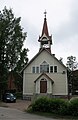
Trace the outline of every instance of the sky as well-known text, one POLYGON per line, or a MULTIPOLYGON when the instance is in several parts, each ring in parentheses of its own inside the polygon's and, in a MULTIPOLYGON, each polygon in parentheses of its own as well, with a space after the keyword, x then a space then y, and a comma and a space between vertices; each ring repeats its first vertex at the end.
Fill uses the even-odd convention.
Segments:
POLYGON ((29 49, 28 56, 29 60, 33 58, 33 56, 35 56, 39 50, 40 44, 38 41, 39 35, 41 35, 44 19, 44 13, 45 9, 47 12, 47 16, 46 14, 48 27, 49 33, 50 36, 52 33, 52 38, 53 44, 51 48, 52 54, 55 54, 56 58, 60 59, 60 57, 63 58, 63 63, 66 64, 67 62, 67 57, 72 55, 76 57, 76 61, 78 62, 78 25, 78 0, 0 0, 0 11, 2 11, 6 5, 7 9, 12 8, 13 12, 16 18, 21 17, 21 27, 22 27, 24 32, 27 32, 27 37, 24 43, 24 47, 29 49))

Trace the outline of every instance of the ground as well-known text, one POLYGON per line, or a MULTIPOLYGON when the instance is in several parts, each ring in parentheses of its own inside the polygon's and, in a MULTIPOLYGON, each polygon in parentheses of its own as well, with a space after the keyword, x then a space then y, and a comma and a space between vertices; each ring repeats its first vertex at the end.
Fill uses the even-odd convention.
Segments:
POLYGON ((21 100, 17 100, 16 103, 3 103, 2 102, 3 106, 11 108, 13 108, 23 111, 27 109, 27 108, 31 103, 31 101, 21 100))
MULTIPOLYGON (((56 119, 58 118, 50 118, 43 116, 42 116, 31 114, 24 112, 31 103, 31 101, 21 100, 17 100, 17 102, 15 103, 4 103, 2 102, 0 106, 0 113, 0 120, 70 120, 68 119, 63 119, 65 118, 58 119, 60 118, 56 119), (1 107, 1 106, 5 106, 3 107, 1 107)), ((71 119, 74 120, 78 120, 78 119, 71 119)))
POLYGON ((16 109, 10 108, 0 107, 0 120, 66 120, 64 119, 60 119, 50 118, 43 116, 32 114, 27 113, 16 109))

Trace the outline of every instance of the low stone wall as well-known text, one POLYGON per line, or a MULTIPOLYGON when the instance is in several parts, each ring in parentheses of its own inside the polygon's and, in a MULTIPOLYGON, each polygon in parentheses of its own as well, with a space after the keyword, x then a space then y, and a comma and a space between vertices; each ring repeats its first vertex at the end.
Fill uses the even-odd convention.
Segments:
POLYGON ((23 100, 31 101, 33 96, 34 95, 23 95, 23 100))
POLYGON ((45 97, 54 98, 59 98, 68 99, 68 95, 55 95, 43 93, 39 94, 35 94, 31 95, 23 95, 23 99, 26 100, 32 101, 40 97, 44 97, 43 96, 45 97))

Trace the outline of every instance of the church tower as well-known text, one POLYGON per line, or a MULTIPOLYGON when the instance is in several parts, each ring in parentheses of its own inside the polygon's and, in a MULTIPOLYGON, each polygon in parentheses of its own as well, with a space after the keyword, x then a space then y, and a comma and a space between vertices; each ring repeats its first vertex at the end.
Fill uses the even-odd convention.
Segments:
POLYGON ((44 13, 45 17, 44 15, 44 20, 42 32, 41 36, 39 36, 38 42, 40 42, 40 50, 39 48, 40 52, 43 48, 47 49, 51 54, 51 50, 52 40, 52 34, 50 37, 49 35, 47 23, 46 14, 48 12, 45 11, 44 13))

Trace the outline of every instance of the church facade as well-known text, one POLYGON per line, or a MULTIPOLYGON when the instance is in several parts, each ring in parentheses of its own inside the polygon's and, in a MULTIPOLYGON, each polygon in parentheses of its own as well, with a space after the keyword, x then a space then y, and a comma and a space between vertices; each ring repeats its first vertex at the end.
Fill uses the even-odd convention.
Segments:
POLYGON ((23 69, 22 71, 23 73, 23 99, 31 99, 38 96, 42 96, 57 97, 66 97, 68 94, 68 87, 67 74, 67 70, 66 66, 55 57, 55 56, 56 55, 51 53, 52 37, 52 34, 50 37, 48 30, 46 15, 46 12, 45 14, 43 26, 41 37, 40 35, 38 41, 40 44, 40 46, 39 51, 23 69))

